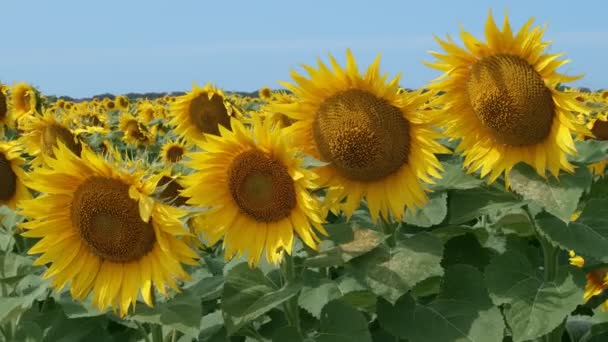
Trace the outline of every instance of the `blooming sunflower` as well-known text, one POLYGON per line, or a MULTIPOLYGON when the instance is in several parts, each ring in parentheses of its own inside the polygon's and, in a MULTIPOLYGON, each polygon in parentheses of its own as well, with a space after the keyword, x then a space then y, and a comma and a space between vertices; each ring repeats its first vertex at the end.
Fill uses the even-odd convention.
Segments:
POLYGON ((515 164, 524 162, 534 167, 539 175, 545 176, 547 168, 556 177, 561 169, 571 172, 575 169, 567 160, 566 155, 576 153, 572 133, 587 133, 586 127, 577 123, 572 111, 585 111, 584 106, 575 99, 576 94, 562 92, 556 88, 558 84, 578 79, 582 76, 568 76, 557 73, 556 69, 570 61, 558 59, 562 54, 543 54, 549 43, 541 41, 545 29, 537 26, 532 28, 533 17, 514 35, 509 24, 508 16, 505 17, 502 31, 498 29, 490 12, 485 27, 486 43, 480 41, 463 29, 461 33, 465 48, 459 47, 449 36, 447 41, 435 38, 447 54, 431 52, 439 61, 425 64, 446 73, 433 83, 432 89, 446 92, 440 98, 443 103, 445 134, 454 139, 462 139, 457 148, 457 152, 464 152, 464 164, 470 173, 481 169, 481 178, 489 174, 488 182, 494 182, 504 171, 507 188, 509 184, 508 174, 515 164))
POLYGON ((219 135, 219 125, 230 129, 230 117, 234 116, 237 112, 234 106, 227 100, 225 95, 222 90, 216 88, 209 83, 201 88, 194 84, 192 91, 178 98, 176 102, 171 104, 171 113, 172 117, 171 124, 175 126, 174 132, 194 142, 200 142, 205 140, 205 134, 219 135))
POLYGON ((177 141, 169 141, 162 146, 161 151, 161 157, 163 161, 167 164, 172 164, 181 161, 188 148, 187 143, 181 139, 177 141))
POLYGON ((306 190, 315 187, 313 181, 314 173, 301 167, 302 159, 297 156, 298 148, 288 144, 281 130, 272 128, 268 121, 257 122, 250 131, 239 120, 231 119, 232 132, 222 126, 220 130, 221 137, 211 135, 200 145, 205 152, 194 152, 187 155, 192 159, 186 163, 196 172, 184 177, 182 183, 185 189, 180 193, 190 199, 187 204, 212 208, 193 222, 206 237, 211 245, 224 237, 225 255, 227 259, 247 253, 250 266, 258 264, 264 249, 267 260, 272 263, 279 263, 284 252, 291 254, 295 232, 307 246, 316 249, 319 239, 315 233, 327 234, 322 225, 323 219, 320 214, 320 204, 306 190))
POLYGON ((9 118, 8 97, 8 87, 2 84, 0 84, 0 127, 4 126, 8 126, 12 125, 9 118))
POLYGON ((0 141, 0 205, 6 205, 12 209, 16 209, 16 205, 18 201, 31 198, 31 194, 24 184, 25 174, 22 168, 24 163, 21 157, 21 148, 16 141, 7 142, 3 141, 0 141))
POLYGON ((22 118, 33 113, 36 109, 37 103, 37 93, 35 89, 28 84, 22 82, 13 85, 10 91, 11 104, 12 110, 12 119, 13 119, 19 122, 22 118))
POLYGON ((433 183, 432 177, 440 178, 441 165, 434 154, 450 152, 435 140, 441 135, 430 126, 433 119, 430 111, 423 116, 417 110, 431 98, 429 93, 398 94, 399 75, 387 82, 387 75, 380 75, 379 55, 364 74, 360 76, 353 54, 347 49, 347 62, 344 70, 331 55, 332 71, 319 59, 317 68, 304 66, 311 77, 309 80, 292 70, 292 77, 297 84, 281 83, 293 92, 297 99, 294 103, 271 105, 273 111, 282 113, 297 121, 286 129, 293 138, 296 145, 315 158, 329 164, 316 169, 320 185, 329 187, 325 201, 332 209, 346 197, 345 203, 341 206, 347 216, 351 216, 365 196, 373 220, 377 219, 379 214, 387 215, 391 213, 398 218, 402 218, 404 207, 411 209, 422 206, 427 200, 426 187, 420 180, 433 183))
POLYGON ((134 145, 148 144, 152 141, 152 137, 145 125, 140 122, 132 115, 128 113, 124 113, 120 116, 119 123, 119 130, 124 133, 123 140, 127 143, 134 145))
MULTIPOLYGON (((592 139, 601 140, 603 141, 608 140, 608 118, 606 113, 600 113, 594 118, 590 120, 587 125, 593 135, 592 139)), ((588 167, 592 174, 599 176, 604 176, 606 167, 608 164, 608 159, 605 159, 598 162, 590 164, 588 167)))
MULTIPOLYGON (((600 267, 589 271, 586 273, 586 277, 587 281, 583 297, 584 302, 589 301, 593 297, 600 294, 605 290, 608 289, 608 267, 600 267)), ((585 262, 584 258, 578 255, 573 251, 569 251, 569 256, 570 264, 580 268, 584 267, 585 262)), ((603 311, 608 311, 608 301, 604 301, 602 304, 603 311)))
POLYGON ((72 152, 78 155, 80 154, 82 146, 76 135, 67 127, 67 125, 46 111, 41 115, 33 116, 29 116, 27 121, 25 121, 22 127, 24 132, 22 138, 27 151, 31 155, 35 157, 31 164, 36 167, 44 164, 44 155, 53 156, 54 152, 53 148, 56 147, 59 141, 66 145, 72 152))
POLYGON ((125 96, 118 96, 115 100, 116 106, 121 110, 126 110, 129 108, 130 102, 129 104, 129 99, 125 96))
POLYGON ((23 236, 41 239, 27 253, 32 254, 43 254, 35 261, 36 265, 52 264, 43 275, 44 279, 52 278, 51 285, 59 291, 69 282, 72 297, 82 301, 91 291, 93 304, 101 311, 109 307, 119 308, 121 317, 126 315, 131 305, 135 306, 139 291, 146 305, 152 306, 152 284, 162 295, 167 295, 166 285, 177 291, 176 278, 189 278, 181 264, 196 265, 197 255, 180 238, 189 235, 178 219, 186 213, 178 209, 156 202, 149 196, 154 190, 159 177, 144 178, 143 171, 128 172, 117 168, 85 147, 80 158, 63 145, 55 149, 56 158, 48 158, 48 166, 33 171, 26 184, 44 194, 36 199, 19 202, 22 208, 21 214, 31 220, 21 225, 27 230, 23 236))
POLYGON ((272 99, 272 90, 267 86, 263 86, 258 92, 260 98, 267 101, 272 99))

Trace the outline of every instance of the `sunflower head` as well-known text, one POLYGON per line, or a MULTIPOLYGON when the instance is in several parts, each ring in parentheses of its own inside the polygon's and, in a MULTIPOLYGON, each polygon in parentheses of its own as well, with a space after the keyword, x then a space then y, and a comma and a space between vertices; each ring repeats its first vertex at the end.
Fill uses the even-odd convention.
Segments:
POLYGON ((166 286, 177 289, 175 278, 188 278, 181 264, 195 264, 194 260, 197 256, 180 237, 191 235, 182 226, 179 219, 185 212, 155 201, 151 196, 159 177, 149 177, 141 170, 127 171, 107 162, 85 147, 82 152, 82 157, 78 157, 61 143, 56 150, 56 158, 49 158, 48 165, 32 172, 28 185, 43 194, 38 198, 22 202, 22 214, 30 219, 22 225, 27 231, 22 235, 41 239, 29 250, 29 254, 42 254, 34 264, 39 265, 51 263, 43 277, 52 278, 51 285, 59 291, 70 282, 70 291, 74 299, 83 300, 92 291, 93 304, 101 310, 110 307, 118 309, 123 317, 135 303, 140 292, 145 303, 152 306, 152 283, 162 295, 167 295, 166 286))
POLYGON ((426 64, 445 73, 430 87, 436 91, 446 91, 440 98, 443 105, 443 125, 449 138, 462 139, 457 149, 465 155, 464 165, 472 172, 480 169, 482 178, 489 174, 488 182, 492 182, 505 172, 508 187, 508 173, 516 163, 523 162, 533 166, 541 176, 545 176, 547 170, 557 177, 560 170, 573 171, 573 166, 566 160, 566 155, 576 153, 572 133, 588 134, 586 128, 578 122, 572 112, 585 112, 587 108, 576 99, 576 92, 563 92, 557 89, 559 84, 580 78, 560 74, 555 70, 569 61, 558 59, 562 54, 548 54, 543 51, 550 45, 542 40, 544 28, 532 27, 532 18, 516 33, 512 32, 507 15, 501 31, 496 25, 490 12, 485 28, 486 42, 482 42, 466 31, 461 32, 464 48, 459 46, 450 38, 446 41, 436 38, 445 53, 431 52, 439 61, 426 64))
POLYGON ((220 126, 226 128, 230 129, 230 118, 236 114, 236 109, 226 98, 222 90, 220 90, 208 83, 202 89, 194 83, 192 91, 178 98, 176 102, 171 105, 171 116, 173 117, 171 123, 175 126, 175 132, 183 137, 185 137, 194 142, 200 142, 205 140, 205 134, 219 135, 220 126))
POLYGON ((118 96, 115 100, 116 107, 121 110, 125 111, 128 110, 130 104, 129 99, 125 96, 118 96))
POLYGON ((104 98, 103 103, 105 109, 109 111, 117 109, 117 106, 115 101, 109 98, 104 98))
POLYGON ((15 141, 5 142, 0 140, 0 205, 6 205, 12 209, 16 209, 16 205, 18 201, 31 198, 31 194, 24 184, 25 174, 22 168, 24 161, 21 156, 22 151, 20 145, 15 141))
POLYGON ((257 265, 264 250, 268 261, 278 263, 282 258, 283 252, 291 253, 294 235, 298 235, 305 244, 315 249, 319 240, 315 232, 325 233, 319 203, 309 194, 308 189, 314 187, 314 174, 301 167, 302 160, 297 148, 288 144, 281 131, 272 127, 269 121, 255 122, 251 131, 236 119, 232 119, 233 133, 224 127, 220 128, 221 137, 210 136, 200 147, 207 152, 195 152, 188 155, 191 159, 187 164, 196 171, 183 178, 182 184, 185 188, 181 195, 190 197, 189 204, 212 209, 195 220, 196 225, 212 244, 223 238, 226 258, 247 254, 250 265, 257 265))
POLYGON ((5 125, 10 125, 11 123, 9 119, 9 109, 8 92, 9 88, 6 86, 0 83, 0 125, 4 124, 5 125))
POLYGON ((152 135, 149 131, 147 127, 136 118, 132 115, 128 113, 124 113, 120 115, 119 124, 119 130, 124 133, 123 140, 128 143, 134 145, 142 145, 151 143, 153 139, 152 135))
POLYGON ((33 165, 38 166, 44 163, 45 156, 54 156, 54 150, 60 141, 64 145, 77 155, 81 153, 82 146, 76 135, 68 127, 65 122, 58 119, 47 111, 41 115, 33 116, 29 116, 27 121, 23 125, 23 134, 22 138, 29 154, 36 156, 32 163, 33 165))
POLYGON ((272 99, 272 90, 267 86, 265 86, 260 89, 258 93, 260 98, 267 101, 272 99))
POLYGON ((163 161, 167 164, 171 164, 180 162, 183 158, 188 148, 186 141, 182 140, 176 141, 169 141, 162 146, 161 153, 161 157, 163 161))
POLYGON ((38 99, 39 95, 36 89, 30 85, 26 83, 21 82, 13 85, 10 90, 11 105, 12 109, 13 117, 15 120, 19 120, 23 116, 31 114, 37 110, 38 99))
POLYGON ((296 100, 292 103, 277 103, 270 106, 275 112, 284 113, 296 122, 287 129, 295 144, 302 147, 304 151, 329 165, 316 169, 321 185, 330 187, 325 201, 333 208, 338 202, 349 217, 358 206, 362 198, 366 198, 373 220, 377 219, 379 214, 392 215, 401 218, 406 207, 412 210, 426 203, 425 185, 420 181, 433 182, 432 177, 440 177, 441 165, 433 154, 449 151, 436 141, 441 135, 431 127, 432 115, 419 115, 418 109, 431 99, 429 93, 398 94, 399 75, 387 82, 387 75, 380 75, 379 56, 363 75, 359 73, 354 57, 348 49, 345 70, 330 55, 331 69, 319 60, 317 69, 310 66, 305 67, 310 79, 292 71, 292 77, 297 84, 281 83, 294 93, 296 100), (396 186, 404 191, 394 191, 396 186))

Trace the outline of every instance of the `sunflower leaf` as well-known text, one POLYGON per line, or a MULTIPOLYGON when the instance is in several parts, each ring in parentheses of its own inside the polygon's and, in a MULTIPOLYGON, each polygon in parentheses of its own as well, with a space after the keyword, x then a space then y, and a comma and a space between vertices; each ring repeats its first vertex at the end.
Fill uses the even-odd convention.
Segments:
POLYGON ((533 168, 527 165, 519 163, 510 173, 511 187, 517 193, 523 196, 525 200, 538 204, 550 213, 556 216, 566 222, 570 221, 570 218, 577 208, 579 200, 584 192, 591 184, 592 178, 590 172, 585 168, 578 168, 575 174, 566 174, 557 179, 553 177, 546 179, 539 176, 533 168))
POLYGON ((414 212, 407 210, 403 221, 408 224, 426 228, 439 224, 444 220, 448 213, 447 204, 447 192, 436 192, 430 195, 429 201, 423 208, 419 209, 414 212))
POLYGON ((312 315, 318 319, 321 317, 321 311, 326 304, 332 300, 342 297, 342 294, 337 283, 327 278, 323 278, 319 273, 310 270, 306 270, 303 275, 303 285, 302 290, 298 298, 298 302, 299 306, 307 311, 312 315))
POLYGON ((462 224, 475 219, 481 216, 521 207, 525 204, 518 196, 512 193, 501 191, 492 187, 481 187, 477 188, 464 190, 453 190, 449 192, 448 199, 448 223, 455 225, 462 224))
POLYGON ((443 243, 437 238, 427 233, 421 233, 407 239, 401 240, 393 249, 386 246, 378 247, 372 252, 356 259, 352 263, 354 273, 367 284, 375 294, 383 297, 393 303, 400 297, 418 283, 430 277, 443 275, 443 269, 440 264, 443 253, 443 243))
POLYGON ((548 334, 561 324, 564 320, 582 301, 585 281, 584 275, 580 270, 567 266, 559 269, 557 275, 553 281, 544 280, 542 272, 529 261, 527 257, 520 253, 511 250, 494 258, 486 269, 485 282, 495 304, 508 304, 505 308, 505 318, 512 331, 514 341, 523 341, 537 338, 548 334))
POLYGON ((358 229, 355 230, 351 241, 339 244, 325 250, 314 256, 305 259, 304 265, 310 267, 326 267, 342 265, 353 259, 369 252, 381 244, 384 238, 382 234, 374 230, 368 229, 358 229))
POLYGON ((437 298, 428 305, 417 303, 415 298, 409 293, 399 298, 394 305, 382 299, 379 300, 377 308, 378 320, 384 329, 395 336, 414 342, 454 341, 481 342, 503 341, 504 322, 499 309, 493 305, 484 286, 481 272, 473 267, 466 265, 456 265, 447 269, 441 291, 437 298))
POLYGON ((608 256, 605 254, 608 249, 608 199, 593 199, 587 202, 579 218, 573 222, 566 223, 547 213, 542 213, 537 216, 536 220, 541 231, 553 244, 558 244, 562 249, 573 250, 594 257, 608 263, 608 256))
POLYGON ((575 144, 577 150, 577 154, 568 158, 571 162, 579 164, 588 164, 598 162, 604 160, 608 158, 608 141, 590 140, 584 141, 576 141, 575 144))
POLYGON ((334 300, 327 304, 323 309, 321 315, 321 321, 320 330, 314 341, 323 342, 372 342, 371 334, 368 329, 368 323, 363 314, 351 306, 340 300, 334 300))

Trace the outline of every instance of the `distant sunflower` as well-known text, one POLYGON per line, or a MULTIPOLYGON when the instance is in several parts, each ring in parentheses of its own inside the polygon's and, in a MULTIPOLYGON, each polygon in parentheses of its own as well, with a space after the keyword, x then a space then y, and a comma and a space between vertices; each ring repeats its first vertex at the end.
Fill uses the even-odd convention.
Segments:
POLYGON ((144 124, 143 124, 132 115, 127 113, 123 113, 120 117, 119 122, 119 130, 123 132, 124 134, 123 140, 128 143, 134 145, 143 145, 147 144, 151 142, 152 138, 150 133, 144 124))
POLYGON ((189 204, 212 209, 194 220, 195 225, 206 237, 211 245, 223 238, 226 259, 246 254, 250 265, 257 265, 264 250, 268 261, 272 263, 280 262, 284 252, 291 254, 295 233, 309 247, 316 249, 319 239, 314 231, 327 234, 322 225, 323 219, 320 214, 320 205, 307 189, 315 187, 314 174, 302 167, 302 159, 297 156, 299 148, 288 144, 280 130, 273 129, 268 122, 254 124, 252 132, 236 119, 231 119, 232 132, 220 126, 221 137, 209 135, 201 147, 205 152, 195 152, 188 155, 192 160, 186 163, 196 172, 183 177, 182 185, 186 188, 180 193, 186 197, 190 197, 189 204))
MULTIPOLYGON (((589 137, 589 139, 594 139, 604 141, 608 140, 608 117, 606 113, 601 113, 594 118, 590 120, 587 125, 594 137, 589 137)), ((608 164, 608 159, 605 159, 588 165, 589 170, 596 176, 604 176, 606 167, 608 164)))
POLYGON ((329 187, 326 197, 326 203, 333 208, 346 197, 342 208, 347 216, 351 216, 365 196, 374 222, 380 213, 386 216, 390 213, 398 218, 402 218, 405 207, 412 210, 427 203, 426 187, 421 181, 433 183, 432 177, 439 178, 442 167, 435 154, 450 152, 435 140, 442 136, 431 127, 432 116, 418 114, 418 109, 430 99, 430 94, 414 93, 398 95, 399 75, 387 82, 387 75, 380 75, 378 56, 364 75, 360 75, 353 54, 348 50, 345 70, 330 56, 332 70, 319 60, 317 70, 309 66, 305 67, 311 78, 307 79, 294 71, 291 76, 297 84, 281 83, 293 92, 297 99, 295 103, 269 106, 277 112, 283 113, 297 121, 286 129, 296 144, 313 157, 329 164, 315 170, 320 177, 320 185, 329 187))
POLYGON ((187 150, 187 143, 183 140, 176 141, 169 141, 162 146, 161 151, 161 158, 165 163, 170 164, 180 162, 183 158, 187 150))
POLYGON ((100 310, 110 307, 119 309, 121 317, 127 314, 131 305, 135 306, 139 291, 146 305, 153 306, 152 284, 163 295, 167 295, 166 285, 177 290, 178 286, 174 278, 189 278, 180 264, 196 265, 197 255, 179 237, 190 235, 183 227, 179 219, 186 212, 157 202, 148 196, 154 191, 158 178, 146 178, 141 171, 127 172, 105 161, 86 147, 79 158, 62 144, 55 150, 57 158, 49 158, 47 166, 32 172, 27 185, 44 194, 36 199, 21 202, 22 214, 31 220, 21 225, 27 230, 23 236, 41 239, 29 250, 28 254, 43 254, 35 261, 35 265, 52 264, 43 275, 44 279, 52 278, 51 285, 59 292, 68 282, 72 298, 83 301, 91 291, 93 304, 100 310))
POLYGON ((23 124, 23 134, 22 139, 26 148, 27 152, 36 158, 32 161, 32 165, 37 166, 44 164, 44 156, 54 156, 54 147, 57 147, 59 141, 66 145, 74 154, 79 155, 82 149, 82 145, 74 133, 68 128, 66 124, 56 118, 56 117, 45 111, 42 115, 29 117, 28 121, 23 124))
POLYGON ((28 84, 21 82, 23 83, 18 83, 12 86, 10 90, 10 94, 12 111, 12 116, 14 120, 20 121, 22 117, 32 114, 36 110, 37 102, 37 94, 34 88, 28 84))
POLYGON ((205 134, 219 135, 219 126, 230 129, 230 117, 234 115, 235 109, 227 100, 222 90, 216 88, 209 83, 201 88, 194 84, 192 91, 178 98, 176 102, 171 105, 171 113, 172 117, 171 124, 175 126, 174 132, 194 142, 200 142, 205 140, 205 134))
POLYGON ((258 93, 260 98, 267 101, 272 99, 272 91, 269 87, 265 86, 260 89, 258 93))
POLYGON ((426 65, 445 72, 431 87, 437 91, 446 91, 440 98, 443 105, 445 132, 452 139, 462 139, 456 150, 464 153, 464 165, 471 172, 481 169, 481 177, 489 175, 488 182, 494 182, 504 171, 507 188, 509 184, 508 175, 513 166, 520 162, 533 166, 539 175, 544 177, 547 170, 557 177, 560 170, 574 172, 574 166, 567 161, 567 154, 576 154, 572 133, 588 134, 586 128, 578 123, 572 112, 585 112, 585 107, 575 99, 577 93, 565 93, 557 89, 556 85, 581 78, 559 74, 555 70, 569 61, 557 59, 563 54, 542 54, 550 44, 541 40, 545 29, 537 26, 531 29, 532 18, 514 36, 506 15, 502 31, 498 29, 490 12, 485 28, 487 43, 481 42, 464 30, 460 33, 466 49, 456 45, 450 37, 447 41, 436 39, 447 54, 431 52, 439 61, 426 65))
POLYGON ((6 86, 2 84, 0 84, 0 127, 5 126, 12 126, 12 121, 11 123, 9 117, 8 96, 8 91, 10 89, 6 86))
POLYGON ((143 102, 137 109, 137 115, 139 119, 143 122, 147 124, 155 118, 156 114, 156 107, 154 104, 147 102, 143 102))
POLYGON ((126 110, 129 108, 130 102, 129 104, 129 99, 125 96, 118 96, 115 100, 116 105, 118 109, 122 110, 126 110))
POLYGON ((105 98, 103 102, 104 106, 107 110, 115 110, 117 107, 115 101, 112 100, 108 98, 105 98))
POLYGON ((21 156, 21 148, 16 141, 7 142, 0 141, 0 206, 5 205, 12 209, 16 209, 16 205, 18 201, 31 198, 31 194, 24 184, 25 174, 22 168, 24 162, 21 156))

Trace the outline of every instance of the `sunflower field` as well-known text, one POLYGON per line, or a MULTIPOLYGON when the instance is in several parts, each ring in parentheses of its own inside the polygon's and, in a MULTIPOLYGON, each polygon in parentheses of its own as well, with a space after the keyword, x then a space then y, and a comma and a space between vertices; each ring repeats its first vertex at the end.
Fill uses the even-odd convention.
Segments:
POLYGON ((382 73, 379 56, 370 66, 360 67, 349 49, 343 66, 330 56, 291 74, 292 81, 280 82, 285 90, 260 89, 257 97, 226 92, 209 82, 182 95, 151 98, 109 97, 75 101, 47 97, 27 83, 0 84, 0 341, 345 341, 475 342, 512 341, 608 341, 608 148, 608 91, 586 92, 566 85, 580 78, 557 72, 567 62, 561 53, 548 53, 543 28, 531 20, 513 30, 506 15, 500 28, 489 14, 483 39, 461 30, 460 40, 437 38, 437 48, 425 64, 444 73, 422 90, 402 89, 400 76, 382 73))

